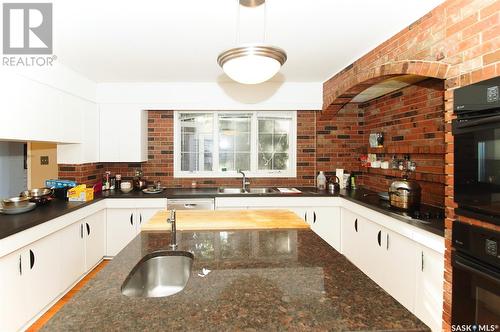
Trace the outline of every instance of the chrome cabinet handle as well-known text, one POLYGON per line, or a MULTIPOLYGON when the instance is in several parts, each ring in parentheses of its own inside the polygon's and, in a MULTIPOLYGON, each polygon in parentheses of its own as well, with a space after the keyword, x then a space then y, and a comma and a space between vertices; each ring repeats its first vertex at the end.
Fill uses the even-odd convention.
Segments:
POLYGON ((197 204, 191 203, 188 203, 184 204, 184 207, 190 209, 194 208, 198 205, 197 204))
POLYGON ((35 262, 35 256, 33 251, 31 250, 29 250, 30 254, 30 269, 33 269, 35 262))

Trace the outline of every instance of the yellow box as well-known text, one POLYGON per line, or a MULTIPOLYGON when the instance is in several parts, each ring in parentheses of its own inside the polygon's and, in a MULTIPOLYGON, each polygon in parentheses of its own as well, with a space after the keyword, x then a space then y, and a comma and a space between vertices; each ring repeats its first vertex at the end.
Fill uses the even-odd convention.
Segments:
POLYGON ((68 199, 68 201, 73 201, 73 202, 77 201, 82 202, 89 201, 94 199, 94 189, 92 188, 86 188, 86 185, 79 185, 67 191, 68 199))

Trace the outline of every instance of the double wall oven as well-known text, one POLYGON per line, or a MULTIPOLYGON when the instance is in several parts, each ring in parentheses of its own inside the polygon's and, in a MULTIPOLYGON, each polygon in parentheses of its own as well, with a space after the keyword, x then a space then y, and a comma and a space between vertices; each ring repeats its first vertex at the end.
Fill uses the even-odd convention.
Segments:
POLYGON ((500 225, 500 98, 499 93, 500 77, 492 79, 458 89, 454 93, 454 111, 457 117, 452 124, 454 139, 454 190, 454 198, 458 206, 457 213, 495 223, 500 225))
POLYGON ((499 230, 500 218, 500 77, 492 79, 458 89, 454 93, 454 111, 456 118, 452 124, 454 139, 454 199, 458 206, 455 212, 459 215, 475 218, 491 224, 487 227, 479 227, 457 221, 453 223, 452 238, 453 249, 452 254, 453 277, 452 284, 452 326, 458 330, 483 331, 499 331, 500 319, 500 234, 499 230))

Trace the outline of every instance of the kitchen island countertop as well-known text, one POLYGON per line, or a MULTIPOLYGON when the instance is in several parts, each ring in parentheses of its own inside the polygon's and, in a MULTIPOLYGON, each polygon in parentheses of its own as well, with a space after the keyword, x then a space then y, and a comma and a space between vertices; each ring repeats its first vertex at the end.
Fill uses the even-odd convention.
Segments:
POLYGON ((142 232, 42 327, 43 331, 190 331, 231 330, 260 331, 295 330, 317 330, 350 331, 354 330, 413 331, 430 331, 425 325, 372 281, 357 268, 310 230, 254 230, 250 231, 212 231, 178 232, 179 250, 191 251, 195 257, 191 276, 184 290, 170 297, 158 298, 133 298, 122 295, 119 288, 136 263, 147 253, 168 248, 169 232, 142 232), (212 271, 205 276, 200 272, 204 268, 212 271))

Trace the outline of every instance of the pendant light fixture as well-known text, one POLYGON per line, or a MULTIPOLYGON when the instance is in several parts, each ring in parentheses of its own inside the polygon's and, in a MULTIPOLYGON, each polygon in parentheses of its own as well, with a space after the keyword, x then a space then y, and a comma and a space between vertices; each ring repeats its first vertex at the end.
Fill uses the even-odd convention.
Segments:
MULTIPOLYGON (((232 79, 240 83, 247 84, 258 84, 268 80, 278 73, 282 65, 286 62, 287 58, 286 52, 280 48, 264 44, 245 44, 222 52, 218 57, 217 61, 227 75, 232 79)), ((266 0, 239 0, 239 5, 250 7, 255 7, 263 4, 266 0)))

